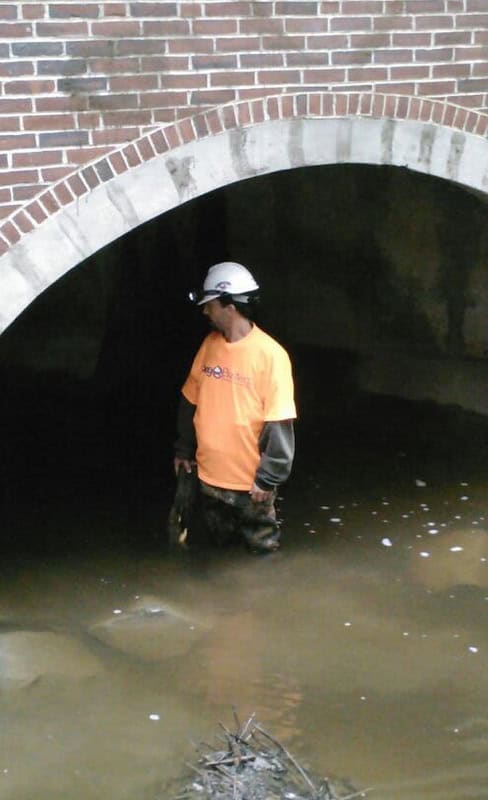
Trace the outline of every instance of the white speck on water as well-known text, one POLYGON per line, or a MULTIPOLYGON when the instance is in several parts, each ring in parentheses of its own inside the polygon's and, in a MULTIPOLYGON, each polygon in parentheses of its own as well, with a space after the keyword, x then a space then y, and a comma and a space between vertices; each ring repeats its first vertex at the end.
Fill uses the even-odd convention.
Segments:
POLYGON ((479 650, 479 648, 475 646, 469 646, 468 649, 471 653, 477 653, 479 650))
POLYGON ((149 715, 149 719, 153 721, 159 721, 160 719, 160 715, 155 713, 153 713, 149 715))
POLYGON ((436 523, 434 522, 429 521, 427 524, 427 526, 431 527, 435 527, 436 523))
POLYGON ((402 514, 402 518, 407 519, 409 518, 409 514, 402 514))
POLYGON ((339 507, 338 505, 339 509, 344 509, 345 507, 345 505, 339 505, 339 507))
POLYGON ((426 551, 422 551, 419 553, 420 557, 426 558, 430 557, 430 553, 426 551))
POLYGON ((460 546, 454 546, 450 548, 451 553, 452 552, 460 552, 464 550, 464 548, 460 546))
POLYGON ((409 636, 409 632, 403 632, 403 634, 401 634, 405 637, 408 637, 409 636))
POLYGON ((386 547, 391 547, 393 546, 391 540, 388 538, 386 537, 382 539, 382 544, 386 547))
POLYGON ((476 520, 472 522, 473 527, 474 525, 478 525, 479 524, 478 521, 476 521, 476 520))
POLYGON ((362 696, 360 697, 361 701, 365 701, 367 699, 366 696, 362 696))
POLYGON ((4 769, 3 768, 3 773, 6 774, 8 773, 8 768, 4 769))
POLYGON ((422 534, 416 534, 416 538, 423 538, 422 534))
POLYGON ((195 630, 195 626, 193 625, 192 625, 188 628, 191 630, 195 630))
POLYGON ((314 528, 310 528, 310 531, 309 532, 313 534, 314 533, 316 533, 316 530, 314 528))
POLYGON ((122 613, 122 610, 120 609, 114 609, 113 612, 113 614, 117 615, 122 613))
POLYGON ((459 728, 454 728, 453 731, 455 734, 459 733, 459 728))
POLYGON ((304 526, 308 526, 307 527, 311 525, 311 523, 309 522, 304 522, 304 526))
POLYGON ((387 506, 389 506, 389 502, 388 501, 384 501, 383 500, 382 505, 387 506))
POLYGON ((134 598, 135 599, 137 600, 141 598, 140 597, 139 595, 135 595, 134 598))
POLYGON ((330 510, 330 507, 325 505, 321 506, 320 505, 321 510, 330 510))
POLYGON ((423 639, 428 638, 428 635, 424 633, 422 635, 421 633, 421 638, 423 639))
POLYGON ((482 557, 481 556, 480 561, 484 563, 485 562, 488 560, 484 557, 482 557))
POLYGON ((193 782, 192 784, 192 788, 198 792, 202 792, 204 790, 203 787, 203 786, 196 782, 193 782))
POLYGON ((454 519, 458 520, 462 519, 462 516, 460 515, 455 515, 454 519))
POLYGON ((341 518, 335 517, 331 518, 330 517, 330 522, 336 523, 340 523, 341 522, 341 518))
POLYGON ((455 595, 453 594, 449 594, 449 599, 455 599, 455 595))
POLYGON ((460 634, 453 634, 453 638, 460 638, 460 634))
POLYGON ((460 482, 460 485, 465 487, 469 485, 469 483, 467 482, 460 482))
POLYGON ((460 500, 463 501, 467 501, 469 498, 469 496, 464 495, 460 497, 460 500))
POLYGON ((371 514, 373 515, 377 515, 378 512, 376 511, 372 511, 371 514))
POLYGON ((352 626, 352 623, 349 621, 345 622, 344 625, 346 627, 348 627, 352 626))
POLYGON ((430 535, 435 535, 439 533, 438 529, 434 528, 432 528, 429 532, 430 535))
POLYGON ((425 481, 420 479, 415 479, 415 485, 420 488, 426 487, 426 485, 427 485, 425 481))

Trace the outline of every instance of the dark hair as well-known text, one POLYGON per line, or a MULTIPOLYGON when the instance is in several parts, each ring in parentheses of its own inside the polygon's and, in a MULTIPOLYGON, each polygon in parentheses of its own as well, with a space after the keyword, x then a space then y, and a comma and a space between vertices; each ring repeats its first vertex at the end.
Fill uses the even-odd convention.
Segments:
POLYGON ((225 293, 219 296, 218 299, 223 307, 233 304, 237 311, 244 317, 252 321, 254 317, 259 300, 259 296, 257 292, 248 294, 248 302, 239 302, 233 295, 225 293))

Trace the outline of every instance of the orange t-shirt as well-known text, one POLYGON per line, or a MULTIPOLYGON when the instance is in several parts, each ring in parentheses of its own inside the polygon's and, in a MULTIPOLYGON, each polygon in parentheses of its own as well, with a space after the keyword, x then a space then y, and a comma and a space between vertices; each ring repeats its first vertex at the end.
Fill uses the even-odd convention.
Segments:
POLYGON ((290 359, 282 346, 254 324, 252 330, 237 342, 228 343, 220 332, 212 332, 204 340, 195 358, 189 375, 182 389, 184 397, 197 407, 194 419, 197 438, 197 451, 196 456, 199 478, 210 485, 236 490, 247 490, 251 488, 260 459, 258 440, 265 422, 294 419, 296 415, 290 359))

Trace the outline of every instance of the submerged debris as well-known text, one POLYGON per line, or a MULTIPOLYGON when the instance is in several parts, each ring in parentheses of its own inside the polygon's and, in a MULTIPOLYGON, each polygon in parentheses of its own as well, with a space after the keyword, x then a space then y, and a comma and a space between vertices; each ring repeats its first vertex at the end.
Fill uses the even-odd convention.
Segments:
POLYGON ((198 765, 187 764, 193 776, 183 790, 173 796, 172 800, 238 800, 351 800, 365 796, 368 789, 359 791, 347 783, 338 784, 326 778, 313 779, 284 746, 262 727, 252 715, 244 725, 240 725, 236 715, 236 732, 232 733, 220 722, 222 733, 218 741, 224 745, 219 750, 204 744, 198 748, 198 765))

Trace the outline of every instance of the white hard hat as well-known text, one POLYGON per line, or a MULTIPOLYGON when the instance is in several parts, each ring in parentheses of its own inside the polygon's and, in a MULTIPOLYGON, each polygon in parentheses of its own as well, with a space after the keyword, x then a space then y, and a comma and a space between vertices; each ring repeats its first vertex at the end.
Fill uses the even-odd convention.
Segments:
POLYGON ((235 296, 239 301, 245 303, 249 300, 248 295, 254 293, 259 287, 252 275, 243 265, 235 262, 221 262, 210 267, 207 273, 203 286, 203 291, 199 293, 191 293, 190 297, 199 305, 201 305, 224 294, 235 296))

